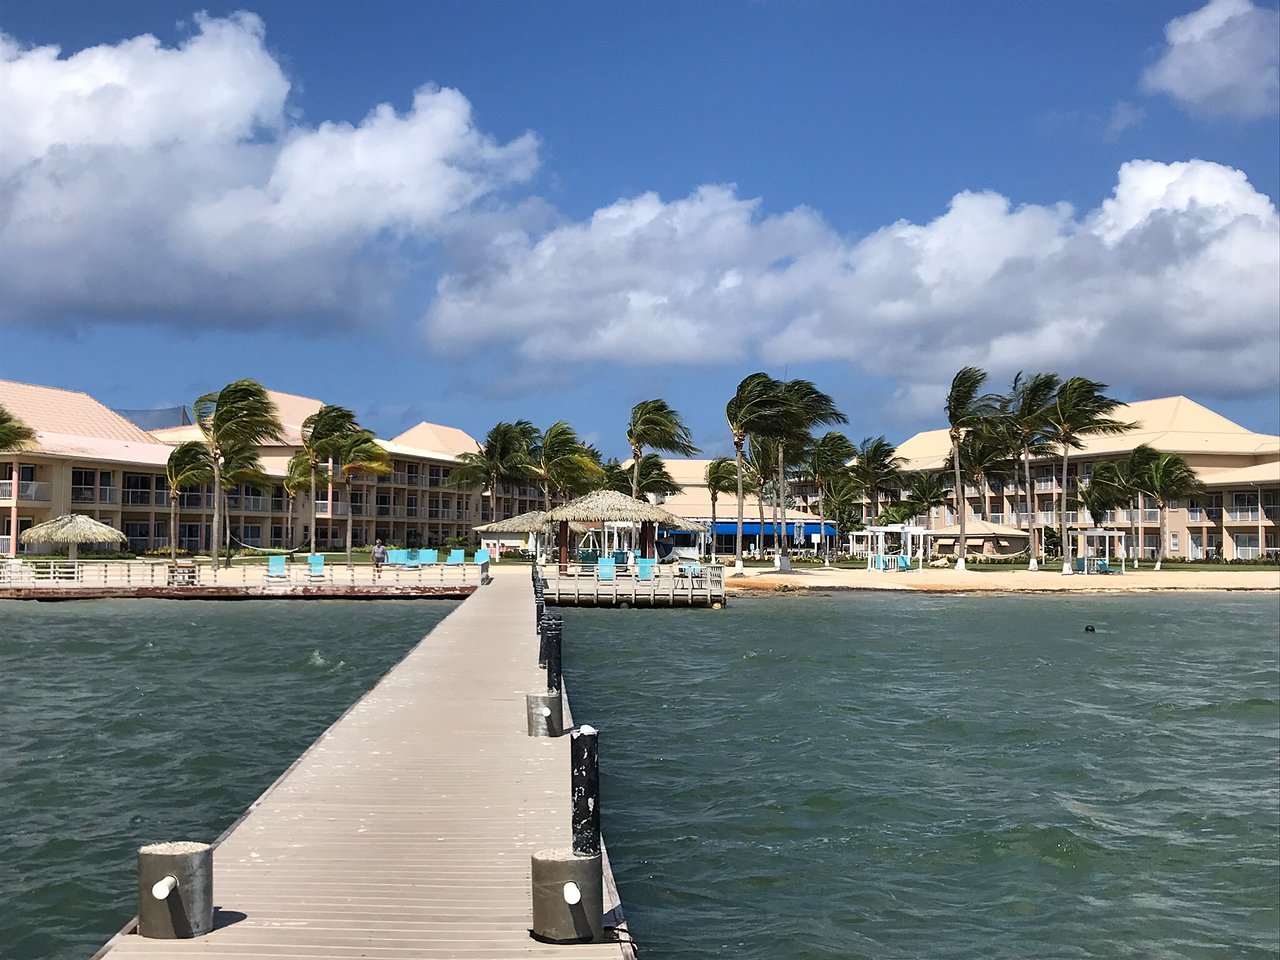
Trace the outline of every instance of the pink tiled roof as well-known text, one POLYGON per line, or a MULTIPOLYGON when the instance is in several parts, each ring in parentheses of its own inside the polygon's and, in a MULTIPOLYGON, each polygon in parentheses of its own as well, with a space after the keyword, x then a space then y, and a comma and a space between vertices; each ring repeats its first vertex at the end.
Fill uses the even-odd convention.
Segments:
POLYGON ((481 448, 476 440, 461 429, 426 422, 422 422, 393 438, 392 442, 402 446, 427 451, 447 454, 455 457, 461 453, 476 452, 481 448))
POLYGON ((151 435, 83 392, 33 385, 7 380, 0 380, 0 406, 39 434, 45 433, 147 444, 156 443, 151 435))

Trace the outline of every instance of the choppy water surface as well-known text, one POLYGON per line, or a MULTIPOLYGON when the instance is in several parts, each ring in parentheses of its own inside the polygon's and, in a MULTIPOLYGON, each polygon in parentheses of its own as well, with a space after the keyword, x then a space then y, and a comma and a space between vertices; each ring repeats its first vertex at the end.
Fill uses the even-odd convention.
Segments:
POLYGON ((0 956, 8 959, 88 957, 135 912, 135 847, 161 839, 214 839, 313 741, 456 605, 450 602, 255 601, 242 603, 124 600, 47 604, 0 602, 0 956))
POLYGON ((1280 939, 1280 607, 1274 594, 1060 598, 845 595, 737 600, 726 611, 565 611, 566 664, 577 720, 600 726, 605 830, 629 917, 645 958, 1166 958, 1274 958, 1280 939))

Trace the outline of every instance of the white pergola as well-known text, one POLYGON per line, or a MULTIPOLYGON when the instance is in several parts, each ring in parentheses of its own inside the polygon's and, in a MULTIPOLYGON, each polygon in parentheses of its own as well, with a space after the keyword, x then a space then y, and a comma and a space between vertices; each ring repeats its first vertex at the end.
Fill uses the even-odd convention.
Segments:
MULTIPOLYGON (((884 558, 891 556, 917 557, 921 569, 923 568, 927 538, 933 534, 924 527, 906 524, 891 524, 880 526, 870 526, 861 531, 855 531, 849 534, 850 555, 855 555, 856 539, 865 537, 866 543, 867 570, 885 570, 890 569, 884 558), (889 554, 886 548, 886 535, 897 534, 902 542, 899 553, 889 554)), ((896 562, 892 569, 897 569, 896 562)))
POLYGON ((1116 556, 1121 565, 1121 573, 1125 573, 1126 534, 1120 530, 1098 528, 1076 530, 1076 535, 1084 539, 1084 556, 1076 559, 1083 559, 1083 569, 1079 571, 1087 575, 1099 572, 1098 561, 1103 560, 1104 568, 1109 570, 1112 556, 1110 545, 1112 540, 1118 539, 1120 543, 1116 556), (1097 556, 1096 550, 1090 549, 1097 540, 1102 540, 1102 557, 1097 556))

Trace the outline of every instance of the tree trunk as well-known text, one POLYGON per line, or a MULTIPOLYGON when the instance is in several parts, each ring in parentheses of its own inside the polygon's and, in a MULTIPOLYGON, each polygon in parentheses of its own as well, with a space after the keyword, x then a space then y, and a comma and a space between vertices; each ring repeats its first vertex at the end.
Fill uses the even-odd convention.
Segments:
POLYGON ((1063 559, 1063 574, 1069 574, 1073 573, 1071 562, 1070 550, 1067 538, 1067 473, 1069 458, 1069 448, 1064 442, 1063 447, 1062 488, 1060 502, 1059 528, 1060 532, 1060 547, 1063 559))
POLYGON ((285 531, 285 546, 291 550, 294 543, 294 522, 293 522, 295 503, 295 497, 286 491, 287 503, 287 507, 285 531))
POLYGON ((177 520, 178 515, 177 508, 177 491, 171 488, 169 489, 170 498, 170 547, 171 561, 176 561, 177 540, 176 536, 177 520))
POLYGON ((1136 498, 1136 509, 1134 513, 1134 523, 1136 532, 1135 539, 1136 546, 1133 566, 1135 570, 1140 569, 1140 563, 1144 549, 1144 531, 1143 494, 1139 492, 1136 498))
POLYGON ((348 521, 346 525, 346 551, 347 567, 352 568, 353 533, 354 517, 350 512, 351 492, 351 484, 349 481, 344 485, 347 494, 348 510, 348 521))
POLYGON ((1028 515, 1029 545, 1029 571, 1038 571, 1036 532, 1036 513, 1033 507, 1035 498, 1033 490, 1030 466, 1030 450, 1024 446, 1023 451, 1023 460, 1025 480, 1025 503, 1028 515))
POLYGON ((639 478, 641 449, 633 446, 632 448, 633 460, 632 498, 639 499, 639 478))
POLYGON ((823 487, 820 483, 817 488, 818 492, 819 522, 820 534, 823 543, 824 561, 824 565, 829 567, 831 562, 830 555, 830 543, 825 530, 825 520, 824 497, 823 487))
POLYGON ((544 510, 548 512, 551 508, 551 501, 550 486, 548 482, 544 482, 542 486, 544 497, 544 510))
POLYGON ((710 491, 711 497, 711 541, 709 554, 711 563, 716 563, 716 511, 718 495, 716 491, 710 491))
POLYGON ((757 498, 759 510, 759 539, 758 544, 759 552, 763 555, 765 551, 764 541, 765 519, 765 508, 764 503, 763 484, 760 493, 757 498))
POLYGON ((309 551, 313 556, 316 552, 316 534, 317 512, 316 494, 317 476, 316 468, 313 464, 310 469, 310 506, 309 551))
POLYGON ((220 456, 216 451, 213 457, 213 529, 211 539, 212 562, 215 572, 219 565, 219 551, 221 535, 221 522, 222 518, 221 503, 221 471, 220 456))
POLYGON ((226 553, 224 563, 227 569, 231 569, 231 540, 229 516, 229 498, 225 491, 222 493, 224 512, 225 537, 224 542, 226 549, 226 553))
POLYGON ((956 507, 959 535, 957 541, 956 559, 955 570, 962 571, 966 569, 967 542, 965 516, 967 512, 959 459, 959 437, 953 434, 952 439, 952 450, 954 481, 954 496, 956 507))
POLYGON ((744 571, 743 558, 743 534, 745 503, 743 476, 745 438, 735 435, 734 439, 737 474, 736 478, 737 494, 737 522, 735 540, 735 576, 742 575, 744 571))
POLYGON ((1165 503, 1161 499, 1157 498, 1156 502, 1159 513, 1159 538, 1155 563, 1154 570, 1159 571, 1164 557, 1165 547, 1167 540, 1167 511, 1165 503))
POLYGON ((778 508, 781 521, 782 537, 782 544, 779 557, 779 563, 780 569, 788 569, 789 548, 787 532, 786 502, 787 496, 785 466, 785 451, 783 442, 778 443, 778 508))

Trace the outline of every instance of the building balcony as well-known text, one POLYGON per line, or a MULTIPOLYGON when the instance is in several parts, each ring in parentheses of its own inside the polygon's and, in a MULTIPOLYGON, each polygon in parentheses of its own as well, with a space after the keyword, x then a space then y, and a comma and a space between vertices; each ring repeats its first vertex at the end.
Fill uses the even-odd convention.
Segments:
POLYGON ((11 546, 11 536, 0 536, 0 557, 8 556, 11 546))
POLYGON ((1261 508, 1255 505, 1253 506, 1239 506, 1226 508, 1228 520, 1234 522, 1258 522, 1261 518, 1261 508))
POLYGON ((269 498, 261 496, 246 496, 241 498, 241 509, 247 512, 264 513, 269 511, 268 506, 269 498))
POLYGON ((338 517, 347 516, 348 512, 348 504, 344 502, 333 502, 321 501, 316 503, 316 512, 318 517, 338 517))
POLYGON ((398 518, 404 518, 407 516, 406 507, 399 505, 394 505, 392 508, 392 516, 398 518))
POLYGON ((213 498, 211 493, 207 494, 196 492, 181 492, 178 497, 178 505, 179 509, 212 509, 213 503, 213 498))
POLYGON ((151 490, 128 489, 122 490, 122 506, 151 506, 153 494, 151 490))
POLYGON ((402 471, 395 471, 390 474, 391 483, 395 484, 404 485, 408 483, 408 474, 402 471))
POLYGON ((21 481, 6 480, 0 482, 0 500, 14 500, 16 486, 17 501, 36 502, 47 502, 52 500, 52 486, 49 482, 21 481))

